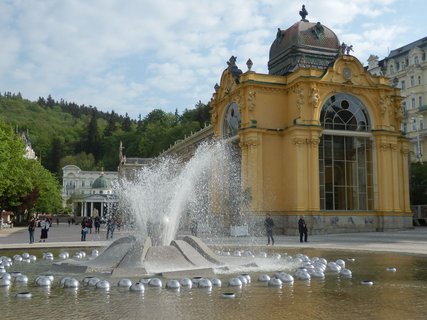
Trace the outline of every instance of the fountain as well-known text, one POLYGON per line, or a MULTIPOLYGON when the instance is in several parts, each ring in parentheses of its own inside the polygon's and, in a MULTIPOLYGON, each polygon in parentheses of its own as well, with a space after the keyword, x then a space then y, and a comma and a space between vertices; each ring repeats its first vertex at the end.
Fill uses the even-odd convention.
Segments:
POLYGON ((53 271, 86 272, 110 272, 114 275, 136 275, 157 273, 186 272, 192 271, 211 273, 214 268, 225 268, 229 265, 254 265, 252 259, 241 257, 221 257, 216 254, 197 236, 184 236, 181 240, 176 237, 180 226, 187 226, 197 221, 197 229, 207 237, 220 236, 226 232, 225 224, 248 224, 248 219, 242 213, 242 204, 244 204, 240 183, 240 170, 235 151, 232 146, 224 142, 211 142, 200 145, 191 159, 186 164, 175 158, 160 158, 154 165, 140 170, 133 181, 122 180, 115 188, 121 203, 120 209, 125 219, 134 226, 133 234, 115 241, 94 259, 81 261, 70 259, 55 263, 53 267, 53 271), (219 211, 226 214, 209 214, 213 211, 219 211))
MULTIPOLYGON (((55 319, 70 315, 76 318, 93 317, 107 319, 137 319, 142 317, 159 319, 182 318, 188 319, 259 318, 282 319, 285 311, 288 318, 317 318, 321 314, 328 318, 345 317, 356 313, 362 318, 422 318, 425 314, 424 290, 427 279, 427 258, 408 255, 389 255, 382 253, 340 252, 340 256, 350 256, 354 258, 338 259, 336 252, 303 248, 294 249, 294 253, 283 252, 284 247, 230 248, 226 251, 213 251, 206 243, 218 243, 232 226, 251 225, 251 218, 241 213, 246 211, 237 209, 244 204, 238 176, 239 166, 233 162, 233 150, 219 143, 202 145, 188 163, 182 163, 175 159, 160 159, 158 163, 141 171, 134 182, 123 182, 118 189, 125 219, 134 226, 133 233, 118 239, 101 251, 93 250, 88 255, 80 249, 57 253, 43 252, 42 259, 37 259, 34 251, 9 257, 0 255, 0 300, 2 318, 11 319, 31 316, 55 319), (186 234, 184 226, 189 226, 192 220, 199 221, 198 228, 202 238, 186 234), (399 305, 398 310, 389 305, 399 305)), ((244 238, 250 245, 251 238, 244 238)))

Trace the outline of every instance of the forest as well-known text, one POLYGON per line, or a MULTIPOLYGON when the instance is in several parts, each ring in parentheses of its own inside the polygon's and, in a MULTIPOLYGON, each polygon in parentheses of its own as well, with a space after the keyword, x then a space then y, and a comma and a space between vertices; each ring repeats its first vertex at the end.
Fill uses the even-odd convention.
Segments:
POLYGON ((193 108, 185 110, 182 114, 165 112, 160 109, 154 109, 143 118, 131 119, 128 114, 120 115, 115 112, 103 112, 92 106, 78 105, 72 102, 67 102, 63 100, 57 101, 50 96, 46 98, 41 97, 34 102, 22 98, 21 94, 4 93, 0 95, 0 119, 14 128, 17 133, 26 132, 30 139, 33 149, 44 167, 57 176, 61 176, 61 168, 69 164, 77 165, 83 170, 117 170, 120 140, 123 144, 126 156, 147 158, 156 156, 165 150, 177 140, 194 133, 210 123, 210 115, 209 106, 199 101, 193 108))
POLYGON ((6 92, 0 95, 0 128, 3 138, 0 142, 0 156, 4 158, 0 170, 0 174, 3 178, 3 188, 0 188, 0 209, 22 212, 26 209, 41 212, 61 212, 60 190, 63 167, 70 164, 76 165, 83 170, 100 170, 117 171, 120 141, 124 147, 124 154, 128 157, 148 158, 157 156, 177 140, 196 132, 210 123, 210 113, 209 106, 199 101, 193 108, 187 109, 180 115, 177 110, 173 114, 156 108, 144 117, 139 116, 138 119, 131 119, 128 114, 120 115, 113 110, 109 112, 100 111, 94 106, 80 105, 62 100, 57 101, 50 96, 40 98, 36 101, 27 100, 17 93, 6 92), (37 157, 37 161, 20 161, 25 147, 21 137, 23 133, 28 137, 37 157), (30 181, 25 185, 20 185, 32 176, 24 171, 29 170, 46 179, 42 181, 30 181), (39 197, 48 190, 52 197, 48 197, 43 200, 39 197), (4 179, 9 181, 8 188, 5 187, 4 179), (13 148, 15 154, 7 158, 13 148), (21 188, 18 192, 12 186, 21 188))

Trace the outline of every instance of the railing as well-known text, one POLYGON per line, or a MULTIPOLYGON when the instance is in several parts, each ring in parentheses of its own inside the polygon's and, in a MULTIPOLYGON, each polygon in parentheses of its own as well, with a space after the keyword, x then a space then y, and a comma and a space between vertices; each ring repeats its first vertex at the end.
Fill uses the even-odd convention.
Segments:
POLYGON ((182 152, 186 147, 191 146, 197 146, 200 142, 212 137, 213 135, 213 127, 210 125, 208 125, 196 132, 187 137, 187 135, 183 140, 179 140, 175 141, 174 145, 170 146, 167 150, 163 152, 160 156, 164 156, 168 155, 175 154, 182 152))

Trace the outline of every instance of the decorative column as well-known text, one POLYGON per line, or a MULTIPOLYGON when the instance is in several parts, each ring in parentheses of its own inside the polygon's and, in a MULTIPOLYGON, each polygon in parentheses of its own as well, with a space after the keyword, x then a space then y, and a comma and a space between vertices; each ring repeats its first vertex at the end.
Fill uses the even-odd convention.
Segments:
POLYGON ((287 209, 302 211, 320 210, 319 187, 319 164, 318 151, 320 128, 316 126, 309 126, 304 128, 294 127, 291 134, 291 142, 293 146, 290 156, 291 160, 286 169, 287 173, 286 176, 290 179, 289 183, 293 182, 294 188, 293 193, 294 201, 290 202, 292 207, 287 209))
POLYGON ((83 217, 84 216, 85 202, 83 201, 79 203, 81 204, 80 207, 80 217, 83 217))
POLYGON ((102 217, 103 215, 104 207, 104 203, 106 202, 102 201, 101 202, 100 208, 99 215, 100 216, 102 217))
POLYGON ((263 200, 262 186, 263 182, 263 176, 262 172, 263 168, 262 153, 262 146, 260 142, 261 137, 258 132, 250 132, 241 137, 242 157, 242 184, 250 189, 252 198, 252 211, 258 211, 262 208, 263 200))
POLYGON ((401 139, 400 143, 401 149, 399 163, 399 172, 398 176, 400 177, 399 186, 400 187, 399 191, 400 199, 400 209, 404 212, 411 214, 410 200, 409 193, 410 195, 409 186, 409 167, 408 169, 409 154, 408 141, 405 139, 401 139))

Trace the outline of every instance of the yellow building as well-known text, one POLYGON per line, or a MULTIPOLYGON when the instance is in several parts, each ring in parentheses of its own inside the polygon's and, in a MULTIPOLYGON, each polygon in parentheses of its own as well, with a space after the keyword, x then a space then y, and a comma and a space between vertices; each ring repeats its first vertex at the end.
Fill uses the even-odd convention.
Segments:
POLYGON ((251 195, 250 209, 260 224, 267 212, 273 216, 276 226, 286 234, 295 234, 298 218, 303 214, 312 234, 320 233, 368 231, 409 228, 413 226, 409 200, 408 167, 408 141, 400 132, 402 116, 400 91, 388 85, 386 77, 371 75, 354 56, 349 55, 352 48, 340 43, 335 33, 320 23, 312 23, 305 19, 307 13, 301 12, 302 19, 286 30, 279 29, 270 49, 269 74, 260 74, 251 70, 252 64, 249 58, 247 64, 248 70, 244 73, 236 66, 236 57, 231 57, 211 100, 213 132, 216 137, 229 139, 240 150, 242 188, 251 195))

